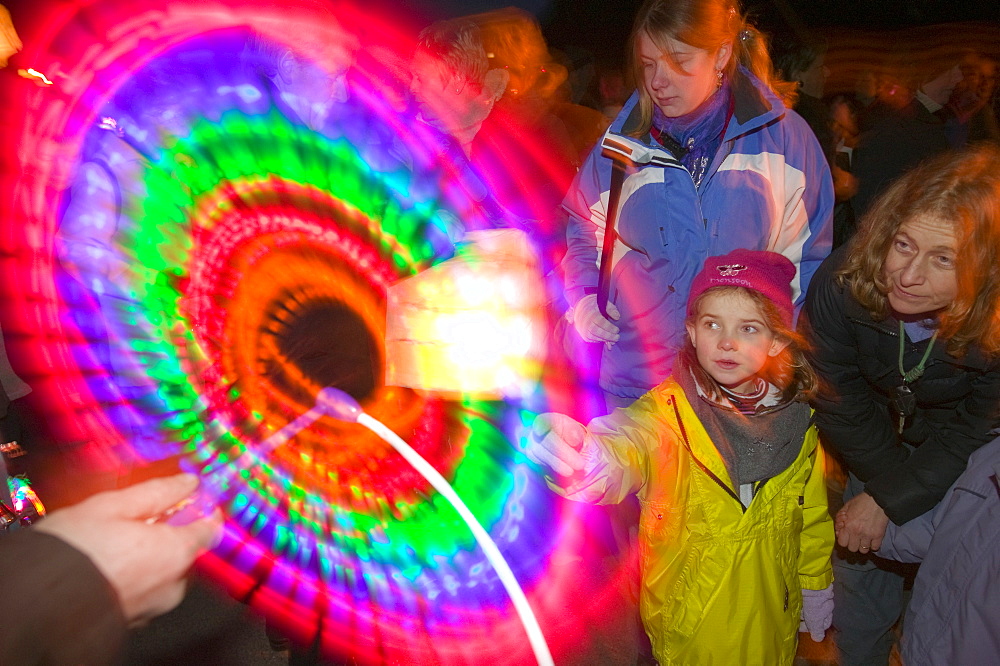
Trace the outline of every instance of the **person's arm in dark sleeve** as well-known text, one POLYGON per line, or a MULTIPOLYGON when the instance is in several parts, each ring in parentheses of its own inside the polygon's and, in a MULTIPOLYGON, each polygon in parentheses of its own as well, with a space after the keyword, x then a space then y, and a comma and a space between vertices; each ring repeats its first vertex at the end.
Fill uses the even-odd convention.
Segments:
POLYGON ((30 528, 0 537, 0 559, 4 564, 5 574, 0 604, 0 663, 21 666, 44 664, 71 666, 115 663, 127 633, 127 624, 114 589, 88 557, 57 537, 30 528))
POLYGON ((200 480, 192 474, 179 474, 171 477, 155 478, 118 490, 101 492, 71 506, 57 509, 22 533, 0 536, 0 553, 5 569, 4 587, 0 596, 0 665, 30 666, 38 664, 75 666, 114 663, 128 626, 137 626, 176 607, 183 599, 187 573, 197 557, 220 540, 224 518, 210 497, 198 490, 200 480))

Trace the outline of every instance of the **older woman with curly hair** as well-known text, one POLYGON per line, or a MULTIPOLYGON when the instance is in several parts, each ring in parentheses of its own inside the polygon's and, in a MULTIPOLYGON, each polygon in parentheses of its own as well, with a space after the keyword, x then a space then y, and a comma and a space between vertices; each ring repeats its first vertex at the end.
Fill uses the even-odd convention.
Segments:
POLYGON ((993 438, 1000 424, 1000 236, 1000 150, 988 145, 932 159, 896 181, 867 213, 857 236, 823 263, 810 286, 805 307, 808 334, 814 347, 811 360, 825 387, 815 404, 818 428, 827 446, 840 455, 849 473, 844 506, 838 516, 838 541, 845 550, 835 554, 836 627, 842 664, 887 664, 892 640, 891 629, 902 611, 903 577, 875 555, 890 520, 899 526, 933 508, 964 469, 970 454, 993 438))

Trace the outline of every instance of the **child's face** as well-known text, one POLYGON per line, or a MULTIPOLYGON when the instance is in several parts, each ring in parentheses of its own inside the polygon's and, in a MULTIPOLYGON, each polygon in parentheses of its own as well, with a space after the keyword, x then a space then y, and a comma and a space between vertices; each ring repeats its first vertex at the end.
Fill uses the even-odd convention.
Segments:
POLYGON ((777 355, 787 347, 788 342, 777 339, 765 323, 765 317, 755 302, 742 291, 725 290, 707 293, 701 301, 699 310, 692 323, 686 324, 688 335, 695 349, 698 362, 716 382, 734 391, 746 393, 753 389, 754 380, 770 358, 777 355))

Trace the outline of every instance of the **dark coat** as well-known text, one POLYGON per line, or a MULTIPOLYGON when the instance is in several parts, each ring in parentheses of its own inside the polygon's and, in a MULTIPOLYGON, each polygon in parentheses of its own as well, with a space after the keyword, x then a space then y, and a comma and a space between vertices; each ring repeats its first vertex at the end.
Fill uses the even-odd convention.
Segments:
POLYGON ((9 575, 5 576, 0 602, 0 615, 4 624, 0 635, 0 664, 24 666, 39 664, 78 665, 116 664, 127 635, 126 623, 114 589, 88 557, 57 537, 29 528, 10 534, 0 535, 0 556, 9 575))
MULTIPOLYGON (((866 484, 865 488, 895 524, 902 524, 933 508, 964 469, 971 453, 992 439, 991 431, 1000 426, 1000 359, 989 360, 974 346, 961 359, 948 355, 945 342, 938 339, 931 352, 923 376, 910 385, 916 399, 916 409, 901 435, 897 433, 898 417, 890 402, 896 388, 903 383, 898 367, 899 323, 893 318, 878 322, 843 288, 833 281, 833 272, 846 253, 839 249, 820 267, 811 283, 803 312, 803 330, 812 345, 811 360, 823 386, 815 404, 818 429, 825 444, 840 454, 850 471, 866 484)), ((908 370, 918 364, 930 340, 914 343, 905 339, 903 366, 908 370)))

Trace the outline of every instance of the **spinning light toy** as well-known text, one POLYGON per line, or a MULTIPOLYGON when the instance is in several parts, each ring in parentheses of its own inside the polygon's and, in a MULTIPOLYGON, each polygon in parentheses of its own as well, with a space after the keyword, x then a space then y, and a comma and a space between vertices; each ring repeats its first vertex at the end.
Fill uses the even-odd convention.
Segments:
MULTIPOLYGON (((99 0, 56 1, 25 36, 23 59, 52 84, 29 83, 9 111, 5 145, 17 146, 18 163, 2 182, 15 204, 0 232, 4 324, 37 392, 46 396, 58 432, 89 466, 111 468, 172 459, 198 473, 228 517, 223 542, 200 563, 231 594, 251 604, 299 642, 365 662, 517 662, 531 657, 518 616, 510 607, 503 582, 470 537, 464 515, 389 446, 360 425, 320 418, 307 427, 300 419, 309 413, 341 354, 364 347, 373 352, 375 377, 382 375, 386 296, 392 284, 449 260, 461 227, 488 228, 495 224, 474 170, 448 150, 438 134, 387 101, 404 86, 366 52, 393 53, 407 38, 377 19, 343 10, 335 19, 307 5, 228 1, 118 4, 99 0), (241 59, 250 29, 281 46, 316 36, 335 45, 365 42, 345 76, 351 98, 302 115, 241 59), (307 339, 314 323, 334 320, 345 325, 336 350, 307 339), (351 36, 338 26, 367 26, 365 34, 351 36), (299 434, 275 446, 292 423, 299 434)), ((578 508, 550 495, 517 453, 521 428, 541 408, 568 411, 579 398, 572 376, 559 372, 517 401, 482 401, 466 393, 453 400, 383 384, 356 383, 364 410, 406 440, 443 477, 508 560, 556 654, 578 648, 580 632, 596 618, 578 599, 581 583, 572 567, 549 569, 554 558, 573 557, 583 543, 578 508)), ((592 595, 595 609, 614 591, 598 589, 592 595)), ((317 60, 329 74, 337 63, 317 60)))

